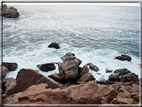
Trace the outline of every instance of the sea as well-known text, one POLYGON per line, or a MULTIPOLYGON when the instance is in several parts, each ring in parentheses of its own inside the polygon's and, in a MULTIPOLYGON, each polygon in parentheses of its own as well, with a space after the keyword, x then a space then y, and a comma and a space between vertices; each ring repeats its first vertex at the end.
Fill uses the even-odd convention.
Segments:
MULTIPOLYGON (((55 63, 56 69, 52 71, 44 72, 38 69, 37 65, 40 64, 55 62, 62 63, 61 57, 70 52, 75 54, 76 58, 82 60, 81 67, 88 63, 92 63, 98 67, 100 71, 96 72, 91 70, 88 71, 98 80, 102 78, 108 79, 109 75, 113 73, 117 69, 126 68, 140 77, 140 54, 139 56, 140 48, 140 6, 123 6, 101 5, 75 4, 67 4, 69 5, 61 4, 54 4, 40 5, 34 4, 36 5, 12 5, 19 11, 20 17, 15 19, 3 18, 2 25, 3 34, 2 35, 3 42, 2 46, 3 50, 3 62, 15 62, 19 65, 16 71, 9 71, 6 76, 7 79, 11 77, 16 78, 18 71, 23 68, 38 70, 42 74, 46 76, 56 73, 59 73, 58 67, 55 63), (114 59, 116 57, 122 55, 120 54, 125 54, 131 56, 132 60, 131 62, 126 61, 122 61, 114 59), (59 44, 60 49, 48 48, 48 46, 51 42, 55 42, 59 44), (106 69, 112 70, 112 73, 106 73, 106 69)), ((8 7, 12 7, 9 4, 8 7)))

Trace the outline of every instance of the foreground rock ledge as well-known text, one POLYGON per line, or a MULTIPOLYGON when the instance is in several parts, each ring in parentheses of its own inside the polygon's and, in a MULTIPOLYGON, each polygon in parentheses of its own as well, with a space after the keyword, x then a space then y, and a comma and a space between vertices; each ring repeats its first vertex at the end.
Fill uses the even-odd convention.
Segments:
POLYGON ((16 84, 11 90, 7 91, 7 93, 5 94, 10 95, 16 93, 21 92, 25 90, 30 87, 30 86, 35 85, 42 83, 44 83, 48 84, 48 88, 52 88, 53 89, 61 87, 59 85, 59 84, 52 79, 48 77, 46 77, 43 75, 32 69, 21 69, 18 73, 17 77, 16 78, 16 84))
POLYGON ((94 81, 89 81, 88 83, 81 85, 74 85, 67 87, 69 88, 61 89, 60 88, 54 89, 46 89, 47 85, 48 84, 42 83, 38 85, 34 85, 25 90, 19 97, 18 100, 19 100, 18 104, 101 104, 102 98, 101 92, 98 89, 97 83, 94 81))

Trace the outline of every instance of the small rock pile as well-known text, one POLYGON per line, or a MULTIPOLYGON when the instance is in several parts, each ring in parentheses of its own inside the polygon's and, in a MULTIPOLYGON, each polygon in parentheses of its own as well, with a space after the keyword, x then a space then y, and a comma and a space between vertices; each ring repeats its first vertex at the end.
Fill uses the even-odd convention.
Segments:
POLYGON ((2 16, 6 18, 18 18, 20 15, 16 8, 12 7, 7 8, 7 5, 5 3, 2 7, 2 16))

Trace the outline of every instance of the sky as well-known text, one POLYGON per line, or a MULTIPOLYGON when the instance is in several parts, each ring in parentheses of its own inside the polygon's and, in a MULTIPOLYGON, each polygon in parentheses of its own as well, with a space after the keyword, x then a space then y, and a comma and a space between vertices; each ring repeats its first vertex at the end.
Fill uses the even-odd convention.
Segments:
POLYGON ((140 6, 140 3, 5 3, 3 4, 12 5, 113 5, 116 6, 114 5, 125 6, 140 6))

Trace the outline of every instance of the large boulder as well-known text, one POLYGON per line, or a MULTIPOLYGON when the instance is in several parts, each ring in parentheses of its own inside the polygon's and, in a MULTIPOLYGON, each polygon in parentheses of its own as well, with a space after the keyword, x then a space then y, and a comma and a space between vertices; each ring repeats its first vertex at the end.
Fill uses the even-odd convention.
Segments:
POLYGON ((54 64, 55 63, 47 63, 43 64, 38 64, 37 67, 42 71, 46 71, 47 72, 55 69, 56 68, 54 64))
POLYGON ((16 78, 16 84, 11 90, 7 92, 7 95, 10 95, 16 93, 21 92, 25 90, 31 86, 34 85, 42 83, 46 83, 48 84, 48 88, 52 88, 52 89, 60 87, 59 84, 52 79, 48 77, 46 77, 43 75, 32 69, 21 69, 18 73, 17 77, 16 78))
POLYGON ((121 69, 117 69, 113 72, 115 73, 119 73, 119 75, 123 75, 129 73, 131 73, 131 71, 130 71, 125 68, 121 69))
POLYGON ((58 43, 54 42, 52 42, 49 46, 48 44, 48 48, 52 48, 59 49, 60 47, 58 43))
POLYGON ((75 54, 70 52, 66 53, 63 57, 60 58, 64 61, 69 60, 76 59, 75 54))
POLYGON ((89 81, 94 80, 95 82, 95 80, 94 76, 90 73, 87 73, 83 74, 79 80, 78 79, 77 83, 85 83, 89 81))
POLYGON ((102 96, 95 81, 91 81, 83 85, 72 85, 64 89, 56 88, 58 89, 49 89, 45 88, 48 87, 47 84, 42 83, 37 85, 34 85, 25 90, 18 98, 19 104, 101 104, 102 98, 102 96))
POLYGON ((78 59, 71 59, 73 60, 68 60, 61 63, 59 63, 59 73, 62 77, 63 78, 70 80, 75 79, 76 79, 78 75, 79 65, 80 65, 82 61, 78 59))
POLYGON ((0 66, 0 78, 1 76, 3 80, 6 76, 8 71, 8 68, 4 66, 0 66), (2 73, 2 77, 1 75, 2 73))
POLYGON ((98 72, 99 70, 99 68, 95 65, 91 63, 89 63, 85 65, 89 65, 89 67, 90 69, 95 71, 98 72))
POLYGON ((130 56, 126 55, 121 54, 123 55, 119 56, 118 56, 113 59, 117 59, 122 61, 126 60, 131 61, 132 59, 130 56))
POLYGON ((3 5, 3 7, 2 16, 6 18, 18 18, 20 15, 16 8, 12 7, 7 8, 7 5, 3 5))
POLYGON ((8 68, 9 71, 14 71, 18 68, 18 64, 16 63, 3 62, 2 61, 2 65, 8 68))

